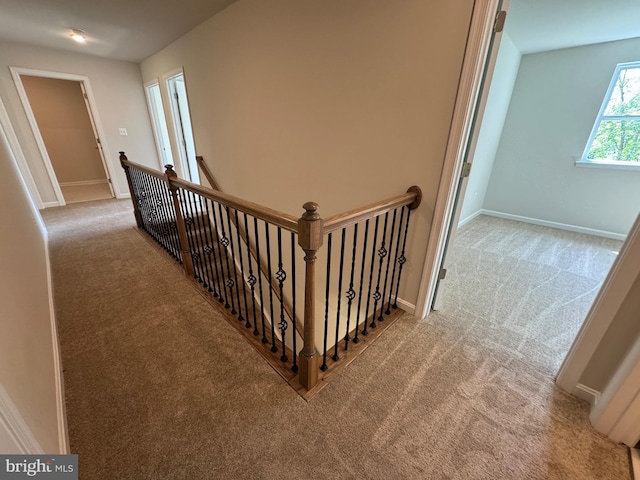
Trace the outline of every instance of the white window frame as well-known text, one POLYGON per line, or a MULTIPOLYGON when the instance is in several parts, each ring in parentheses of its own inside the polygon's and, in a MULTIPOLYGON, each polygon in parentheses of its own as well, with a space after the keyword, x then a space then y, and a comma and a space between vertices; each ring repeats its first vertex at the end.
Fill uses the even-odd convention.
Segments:
POLYGON ((638 117, 640 122, 640 115, 620 116, 611 117, 603 115, 607 106, 620 74, 621 70, 631 68, 640 68, 640 61, 636 62, 621 63, 617 65, 604 98, 584 151, 581 158, 575 162, 576 166, 581 167, 633 170, 640 171, 640 161, 636 162, 621 161, 597 159, 593 160, 587 158, 601 123, 605 119, 624 119, 630 117, 638 117))

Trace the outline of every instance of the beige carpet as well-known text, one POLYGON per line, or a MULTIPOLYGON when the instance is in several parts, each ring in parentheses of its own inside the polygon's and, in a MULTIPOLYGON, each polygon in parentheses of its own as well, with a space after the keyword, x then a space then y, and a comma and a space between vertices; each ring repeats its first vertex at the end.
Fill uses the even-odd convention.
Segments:
POLYGON ((91 201, 114 198, 109 185, 106 183, 83 185, 62 185, 60 186, 64 199, 67 204, 91 201))
POLYGON ((406 315, 309 403, 293 392, 247 343, 135 231, 130 201, 110 200, 46 210, 43 215, 50 232, 56 306, 64 370, 71 449, 80 456, 80 479, 595 479, 625 479, 630 474, 626 449, 593 431, 587 419, 588 406, 558 390, 547 373, 485 337, 480 327, 471 330, 463 317, 448 322, 438 315, 425 322, 406 315))

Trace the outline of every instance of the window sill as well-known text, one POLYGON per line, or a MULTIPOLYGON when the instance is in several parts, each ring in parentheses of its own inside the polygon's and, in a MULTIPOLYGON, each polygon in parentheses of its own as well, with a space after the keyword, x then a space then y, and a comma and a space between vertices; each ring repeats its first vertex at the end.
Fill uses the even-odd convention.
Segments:
POLYGON ((631 170, 640 171, 640 162, 636 163, 628 163, 606 162, 594 162, 588 161, 578 160, 574 163, 576 167, 587 168, 609 169, 622 170, 631 170))

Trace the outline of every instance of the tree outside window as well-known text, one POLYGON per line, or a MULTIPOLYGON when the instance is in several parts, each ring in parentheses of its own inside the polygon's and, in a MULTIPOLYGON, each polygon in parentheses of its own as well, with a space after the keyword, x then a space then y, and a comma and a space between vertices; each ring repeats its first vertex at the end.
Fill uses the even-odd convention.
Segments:
POLYGON ((583 161, 587 162, 615 164, 633 162, 640 162, 640 62, 618 65, 614 74, 599 115, 596 121, 583 157, 583 161))

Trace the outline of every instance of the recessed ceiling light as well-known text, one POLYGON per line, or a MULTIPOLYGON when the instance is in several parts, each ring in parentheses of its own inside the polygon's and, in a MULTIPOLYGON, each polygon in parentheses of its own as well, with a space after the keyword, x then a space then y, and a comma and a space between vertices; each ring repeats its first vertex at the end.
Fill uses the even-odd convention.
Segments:
POLYGON ((70 37, 75 41, 79 43, 85 43, 86 41, 85 32, 81 30, 77 29, 71 29, 70 37))

